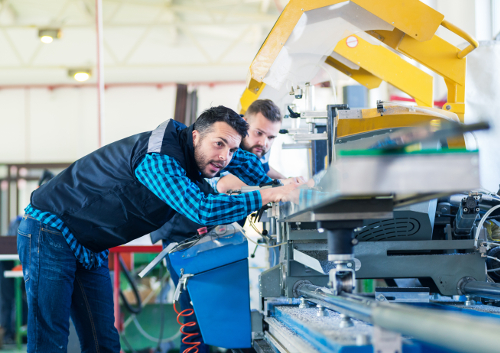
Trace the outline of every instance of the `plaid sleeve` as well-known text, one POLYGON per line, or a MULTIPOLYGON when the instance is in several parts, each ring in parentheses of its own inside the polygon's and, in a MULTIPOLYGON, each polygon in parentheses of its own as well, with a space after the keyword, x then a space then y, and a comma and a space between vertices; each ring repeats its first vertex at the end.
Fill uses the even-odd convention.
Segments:
POLYGON ((260 209, 262 202, 260 192, 256 191, 234 196, 220 194, 214 195, 205 195, 187 176, 185 171, 176 160, 166 155, 154 153, 147 154, 135 170, 135 174, 139 181, 143 184, 157 196, 175 210, 197 223, 207 225, 226 224, 241 220, 254 211, 260 209))
POLYGON ((266 173, 262 164, 257 156, 249 152, 245 151, 240 148, 234 154, 231 161, 228 165, 223 171, 227 171, 241 179, 244 182, 249 185, 259 185, 265 183, 271 182, 272 180, 266 173))

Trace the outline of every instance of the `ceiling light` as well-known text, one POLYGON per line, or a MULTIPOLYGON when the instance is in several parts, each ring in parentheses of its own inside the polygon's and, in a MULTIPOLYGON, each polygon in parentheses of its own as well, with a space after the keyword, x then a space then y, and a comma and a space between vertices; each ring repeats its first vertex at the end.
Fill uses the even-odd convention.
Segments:
POLYGON ((80 82, 82 82, 86 81, 90 78, 91 74, 91 70, 89 69, 69 69, 68 72, 68 76, 72 77, 76 80, 80 82))
POLYGON ((40 37, 41 42, 46 43, 44 44, 48 44, 52 42, 53 41, 53 37, 44 35, 45 36, 40 37))
POLYGON ((39 29, 38 31, 38 35, 42 43, 48 44, 53 42, 54 39, 59 39, 61 36, 61 30, 59 29, 49 28, 45 28, 43 29, 39 29))

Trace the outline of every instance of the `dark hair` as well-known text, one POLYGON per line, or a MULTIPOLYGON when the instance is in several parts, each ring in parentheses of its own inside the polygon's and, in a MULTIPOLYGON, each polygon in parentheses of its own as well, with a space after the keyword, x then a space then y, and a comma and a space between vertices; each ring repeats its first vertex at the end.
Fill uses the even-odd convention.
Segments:
POLYGON ((212 107, 204 111, 198 118, 194 124, 194 129, 198 131, 202 136, 212 131, 213 124, 217 122, 225 122, 235 130, 242 138, 246 137, 249 126, 248 124, 241 116, 231 109, 220 105, 222 106, 212 107))
POLYGON ((258 100, 255 100, 248 108, 246 112, 245 116, 254 115, 260 113, 266 118, 273 123, 282 121, 280 110, 276 104, 272 101, 268 99, 262 99, 258 100))

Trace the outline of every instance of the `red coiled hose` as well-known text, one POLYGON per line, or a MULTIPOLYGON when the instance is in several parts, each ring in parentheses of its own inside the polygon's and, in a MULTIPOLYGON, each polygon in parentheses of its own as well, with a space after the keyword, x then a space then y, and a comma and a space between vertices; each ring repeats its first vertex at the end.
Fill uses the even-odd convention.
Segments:
POLYGON ((179 312, 177 310, 174 301, 173 306, 174 310, 177 314, 177 322, 181 327, 180 332, 186 336, 182 340, 183 344, 192 345, 183 351, 183 353, 198 353, 199 350, 198 347, 202 342, 186 342, 185 340, 189 338, 200 334, 198 333, 187 333, 183 331, 184 327, 189 327, 197 325, 195 321, 189 322, 183 324, 179 321, 181 317, 186 317, 190 316, 194 314, 194 309, 186 309, 179 312))

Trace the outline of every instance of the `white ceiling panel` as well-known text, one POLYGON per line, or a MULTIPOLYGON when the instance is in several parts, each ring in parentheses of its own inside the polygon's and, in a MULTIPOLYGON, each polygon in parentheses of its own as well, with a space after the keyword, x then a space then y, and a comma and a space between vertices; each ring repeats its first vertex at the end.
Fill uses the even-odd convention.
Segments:
MULTIPOLYGON (((245 80, 247 70, 258 49, 279 16, 278 8, 282 8, 287 0, 102 0, 105 78, 107 83, 120 82, 146 82, 167 81, 175 82, 245 80)), ((89 67, 95 71, 96 57, 95 0, 0 0, 0 86, 32 83, 63 84, 76 82, 67 75, 67 69, 89 67), (40 28, 60 28, 63 36, 49 44, 42 44, 37 35, 40 28)))

